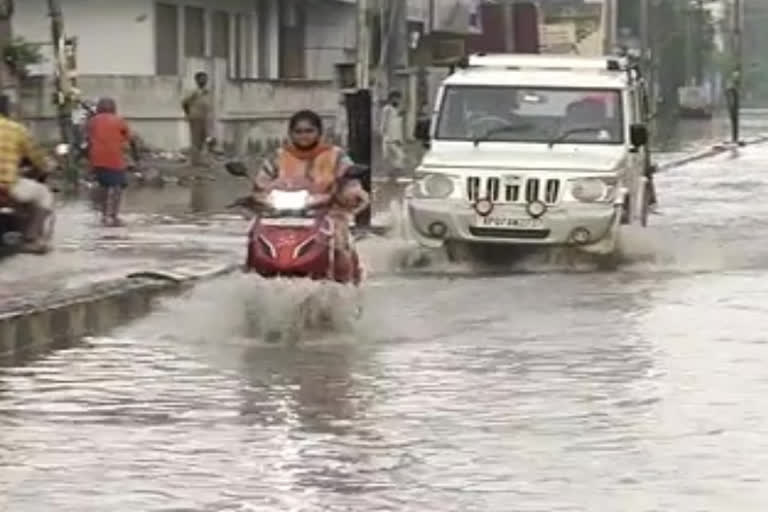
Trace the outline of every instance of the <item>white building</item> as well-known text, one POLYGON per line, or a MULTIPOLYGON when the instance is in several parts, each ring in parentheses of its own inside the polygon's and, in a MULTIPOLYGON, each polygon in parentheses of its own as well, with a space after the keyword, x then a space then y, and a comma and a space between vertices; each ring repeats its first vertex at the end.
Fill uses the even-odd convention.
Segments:
MULTIPOLYGON (((335 83, 336 65, 354 62, 356 47, 356 10, 354 0, 61 0, 66 35, 77 37, 78 84, 87 97, 110 96, 115 97, 122 114, 151 142, 168 149, 186 146, 188 139, 180 107, 181 94, 191 86, 194 72, 207 70, 212 78, 220 139, 244 149, 245 145, 281 137, 285 130, 284 121, 294 110, 312 107, 331 121, 338 110, 339 96, 335 83)), ((16 3, 13 32, 29 41, 42 43, 44 50, 50 50, 50 23, 46 0, 24 0, 16 3)), ((40 80, 40 88, 24 98, 25 111, 41 133, 53 129, 48 80, 40 80)), ((49 61, 33 72, 50 76, 49 61)))

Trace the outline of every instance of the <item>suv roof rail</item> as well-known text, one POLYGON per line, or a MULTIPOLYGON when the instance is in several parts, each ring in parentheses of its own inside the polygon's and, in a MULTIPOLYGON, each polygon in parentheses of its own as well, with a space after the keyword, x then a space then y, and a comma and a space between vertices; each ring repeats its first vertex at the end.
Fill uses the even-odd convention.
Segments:
POLYGON ((631 67, 631 62, 625 57, 614 56, 590 57, 563 55, 519 54, 491 54, 480 53, 469 56, 465 63, 467 67, 503 68, 513 70, 529 69, 559 71, 594 71, 627 72, 631 67))

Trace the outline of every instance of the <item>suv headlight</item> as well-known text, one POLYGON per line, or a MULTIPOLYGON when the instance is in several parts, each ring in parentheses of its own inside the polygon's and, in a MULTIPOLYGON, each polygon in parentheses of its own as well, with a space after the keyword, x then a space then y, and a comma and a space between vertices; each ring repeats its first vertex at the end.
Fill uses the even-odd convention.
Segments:
POLYGON ((428 198, 441 199, 446 198, 452 195, 456 189, 455 178, 454 176, 442 174, 426 174, 417 181, 416 187, 414 187, 414 195, 419 198, 428 198))
POLYGON ((617 183, 615 179, 592 178, 584 178, 580 179, 571 180, 570 185, 571 196, 575 199, 582 202, 610 202, 614 200, 617 188, 617 183))

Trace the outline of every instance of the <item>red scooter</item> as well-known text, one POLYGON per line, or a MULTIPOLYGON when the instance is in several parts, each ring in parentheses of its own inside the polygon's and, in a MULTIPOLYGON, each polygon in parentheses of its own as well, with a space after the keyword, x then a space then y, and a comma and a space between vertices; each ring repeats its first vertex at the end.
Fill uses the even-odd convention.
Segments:
MULTIPOLYGON (((293 277, 333 281, 358 286, 362 280, 362 271, 357 251, 353 247, 351 261, 343 260, 334 246, 334 220, 327 215, 328 201, 317 201, 307 188, 288 187, 277 184, 270 192, 265 203, 259 203, 251 196, 239 199, 231 205, 245 208, 255 214, 248 233, 248 246, 245 272, 255 272, 265 277, 293 277)), ((225 167, 232 176, 249 177, 247 170, 241 162, 228 162, 225 167)), ((343 179, 354 179, 364 172, 364 168, 352 167, 343 179)))

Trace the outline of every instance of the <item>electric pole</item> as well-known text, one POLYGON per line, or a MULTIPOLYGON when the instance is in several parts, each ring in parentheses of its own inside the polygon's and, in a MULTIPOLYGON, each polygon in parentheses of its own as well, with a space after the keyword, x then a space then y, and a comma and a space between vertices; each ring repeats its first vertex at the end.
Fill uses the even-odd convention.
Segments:
POLYGON ((601 18, 601 23, 603 27, 603 38, 604 54, 612 54, 616 51, 618 40, 617 41, 618 27, 618 0, 604 0, 601 18))
POLYGON ((507 1, 503 6, 505 33, 505 48, 508 53, 516 53, 516 46, 515 20, 514 5, 507 1))
POLYGON ((358 31, 357 50, 357 64, 356 68, 357 74, 357 89, 368 89, 370 82, 370 47, 371 37, 370 22, 368 14, 369 10, 368 5, 368 0, 357 0, 357 27, 358 31))
POLYGON ((726 93, 726 97, 731 121, 732 135, 732 142, 736 144, 740 144, 740 103, 742 86, 743 58, 743 38, 744 16, 744 6, 742 0, 733 0, 732 25, 732 46, 734 63, 726 93))
MULTIPOLYGON (((0 46, 5 47, 12 41, 11 32, 11 21, 15 8, 15 4, 13 0, 4 0, 0 2, 0 46)), ((0 94, 5 95, 6 91, 5 90, 8 70, 6 65, 4 63, 0 63, 0 94)))
MULTIPOLYGON (((372 133, 373 129, 372 114, 373 103, 370 87, 370 65, 371 37, 369 7, 369 0, 357 0, 357 14, 358 32, 356 68, 357 73, 357 91, 345 95, 345 103, 347 114, 349 156, 356 164, 368 167, 368 172, 360 179, 364 188, 370 195, 372 191, 371 173, 372 169, 372 133)), ((356 226, 369 227, 371 222, 371 212, 370 207, 356 217, 356 226)))
POLYGON ((696 19, 698 23, 697 32, 697 48, 695 52, 695 75, 696 81, 695 85, 700 87, 703 83, 703 79, 704 53, 705 49, 704 40, 706 20, 704 6, 704 0, 698 0, 697 2, 696 19))
POLYGON ((656 92, 655 87, 655 79, 652 59, 654 53, 651 48, 649 26, 650 20, 650 16, 648 0, 640 0, 639 30, 640 48, 640 64, 643 75, 647 79, 648 93, 654 105, 655 111, 656 92))
POLYGON ((65 39, 61 7, 58 0, 48 0, 49 15, 51 19, 51 37, 54 59, 54 100, 57 110, 57 115, 60 132, 61 142, 70 146, 70 151, 66 154, 65 165, 65 171, 73 189, 77 189, 79 182, 79 176, 72 158, 74 152, 71 147, 73 141, 72 118, 72 97, 73 89, 70 74, 70 65, 68 53, 69 42, 65 39))

